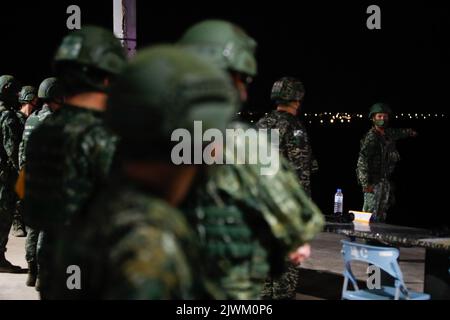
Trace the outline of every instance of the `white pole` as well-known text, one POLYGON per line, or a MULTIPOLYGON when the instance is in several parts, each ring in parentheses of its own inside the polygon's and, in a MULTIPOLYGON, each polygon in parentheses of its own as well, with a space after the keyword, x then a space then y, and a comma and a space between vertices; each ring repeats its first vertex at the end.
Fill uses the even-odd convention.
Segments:
POLYGON ((127 54, 129 58, 133 57, 136 52, 137 41, 136 24, 137 26, 136 17, 136 0, 113 0, 113 15, 114 33, 117 38, 121 40, 122 44, 127 50, 127 54))

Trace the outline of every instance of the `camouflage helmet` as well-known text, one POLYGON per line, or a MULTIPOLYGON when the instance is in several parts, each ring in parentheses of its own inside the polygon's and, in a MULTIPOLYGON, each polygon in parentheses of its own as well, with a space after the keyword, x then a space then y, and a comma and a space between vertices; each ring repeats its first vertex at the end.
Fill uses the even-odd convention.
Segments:
POLYGON ((119 41, 111 31, 97 26, 85 26, 81 29, 70 33, 63 38, 62 42, 57 50, 53 60, 55 72, 63 82, 70 82, 74 77, 78 79, 78 83, 86 84, 103 91, 107 88, 100 83, 102 79, 98 79, 94 77, 93 72, 99 72, 110 76, 119 74, 126 63, 126 57, 125 52, 119 41))
POLYGON ((19 82, 13 76, 9 75, 3 75, 1 76, 0 77, 0 98, 5 99, 11 100, 13 99, 17 99, 18 92, 19 92, 21 88, 19 82))
POLYGON ((40 85, 38 91, 38 96, 40 99, 47 100, 57 100, 61 99, 64 95, 62 86, 60 81, 55 77, 51 77, 43 80, 40 85))
POLYGON ((386 113, 391 114, 392 112, 388 104, 382 103, 376 103, 370 108, 369 115, 369 119, 372 119, 373 115, 377 113, 386 113))
POLYGON ((274 83, 271 92, 271 100, 278 103, 294 101, 301 101, 305 94, 305 89, 303 83, 299 80, 295 78, 291 77, 283 77, 274 83))
POLYGON ((179 44, 187 46, 193 50, 207 57, 223 69, 229 70, 245 74, 254 77, 257 73, 257 65, 255 56, 255 52, 257 44, 255 40, 249 36, 246 32, 239 27, 229 22, 221 20, 206 20, 196 24, 187 30, 179 41, 179 44))
POLYGON ((18 101, 22 104, 30 103, 31 102, 35 99, 37 98, 37 91, 35 87, 31 86, 24 86, 19 93, 19 96, 18 101))
POLYGON ((116 131, 122 139, 121 149, 128 157, 165 158, 170 157, 172 144, 171 139, 174 130, 181 128, 193 133, 194 121, 202 121, 202 129, 215 128, 223 130, 238 107, 234 89, 228 75, 222 70, 180 47, 172 45, 159 45, 143 50, 138 53, 111 87, 106 114, 106 119, 111 128, 116 131))

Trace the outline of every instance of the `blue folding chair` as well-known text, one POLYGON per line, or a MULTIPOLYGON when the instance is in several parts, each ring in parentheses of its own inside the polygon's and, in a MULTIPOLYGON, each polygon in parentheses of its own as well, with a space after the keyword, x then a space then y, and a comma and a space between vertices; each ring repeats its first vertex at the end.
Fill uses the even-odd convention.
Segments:
POLYGON ((399 255, 399 250, 395 248, 366 245, 342 240, 343 247, 342 252, 344 260, 344 282, 342 292, 342 299, 351 300, 430 300, 430 294, 409 291, 406 287, 397 259, 399 255), (351 261, 359 261, 368 263, 380 268, 386 272, 395 279, 395 287, 387 286, 382 286, 378 289, 359 289, 356 279, 351 270, 351 261), (348 290, 349 279, 355 290, 348 290))

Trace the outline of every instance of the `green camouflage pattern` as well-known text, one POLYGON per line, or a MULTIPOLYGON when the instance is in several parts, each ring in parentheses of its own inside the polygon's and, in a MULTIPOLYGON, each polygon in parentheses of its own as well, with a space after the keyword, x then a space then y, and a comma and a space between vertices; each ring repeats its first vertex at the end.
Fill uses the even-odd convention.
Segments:
POLYGON ((48 105, 44 104, 41 109, 34 111, 26 120, 21 142, 19 146, 19 167, 22 169, 26 161, 26 155, 25 151, 28 141, 30 135, 33 130, 49 116, 52 114, 52 111, 48 105))
POLYGON ((272 88, 271 95, 271 100, 275 101, 278 103, 286 103, 292 101, 301 101, 305 94, 305 89, 301 81, 295 78, 289 77, 284 77, 279 80, 275 82, 272 88))
POLYGON ((180 39, 178 43, 200 54, 204 57, 224 70, 229 70, 254 77, 257 73, 257 63, 255 57, 255 52, 257 44, 255 40, 248 35, 243 29, 238 26, 227 21, 219 20, 206 20, 198 23, 189 28, 180 39))
POLYGON ((300 280, 298 267, 297 267, 290 262, 286 260, 285 267, 285 271, 281 275, 267 278, 263 289, 261 293, 261 299, 266 300, 291 300, 295 299, 296 292, 299 284, 299 280, 300 280))
POLYGON ((18 173, 19 168, 18 163, 18 155, 19 145, 23 129, 23 125, 18 113, 9 105, 4 101, 0 101, 0 189, 0 253, 5 252, 8 239, 8 235, 11 227, 15 210, 17 199, 14 188, 18 173))
POLYGON ((270 273, 280 273, 283 268, 283 262, 288 253, 304 243, 310 241, 323 227, 323 215, 303 191, 290 165, 282 157, 279 171, 272 176, 261 175, 261 165, 218 165, 210 168, 206 184, 198 188, 190 198, 191 212, 190 220, 194 223, 202 244, 206 251, 211 264, 218 266, 211 269, 210 278, 217 280, 219 286, 223 287, 229 299, 259 299, 265 282, 270 273))
POLYGON ((63 105, 61 109, 55 112, 36 128, 29 137, 26 150, 25 201, 25 215, 29 225, 41 229, 45 229, 49 226, 54 226, 70 223, 70 219, 80 212, 92 195, 98 184, 102 182, 108 175, 114 154, 117 137, 107 129, 102 118, 102 113, 82 108, 67 105, 63 105))
POLYGON ((61 270, 52 289, 52 298, 63 299, 192 299, 218 297, 209 295, 206 284, 202 282, 202 262, 195 235, 181 212, 149 194, 146 190, 118 178, 99 195, 84 215, 76 218, 67 234, 60 243, 56 270, 61 270), (66 286, 67 275, 65 271, 69 265, 79 265, 82 271, 81 286, 82 290, 68 290, 66 286), (89 220, 89 228, 85 227, 89 220))
POLYGON ((374 193, 364 193, 364 200, 363 211, 372 212, 374 221, 385 221, 388 208, 394 203, 390 179, 396 165, 401 158, 396 146, 396 142, 401 139, 409 137, 413 133, 412 129, 387 128, 384 135, 380 134, 375 128, 372 128, 361 141, 361 146, 357 163, 356 173, 358 182, 364 190, 370 186, 374 187, 374 193))
POLYGON ((280 154, 284 156, 289 162, 296 172, 299 180, 303 188, 307 195, 311 196, 311 174, 318 171, 318 164, 313 155, 308 135, 305 127, 302 122, 295 116, 287 112, 285 112, 274 110, 257 122, 256 127, 263 129, 278 129, 279 131, 280 142, 279 146, 280 154))
POLYGON ((32 102, 33 100, 37 98, 37 91, 35 87, 31 86, 24 86, 19 93, 18 100, 21 104, 24 104, 32 102))

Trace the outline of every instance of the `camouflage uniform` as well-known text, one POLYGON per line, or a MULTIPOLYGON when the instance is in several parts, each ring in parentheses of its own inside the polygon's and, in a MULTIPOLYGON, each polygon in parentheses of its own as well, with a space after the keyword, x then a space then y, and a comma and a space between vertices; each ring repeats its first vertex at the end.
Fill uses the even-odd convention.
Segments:
POLYGON ((201 259, 195 237, 181 212, 159 199, 149 195, 147 190, 120 179, 98 195, 87 213, 73 222, 68 234, 61 241, 57 264, 60 268, 56 282, 60 285, 50 298, 63 299, 181 299, 206 298, 202 282, 198 282, 201 259), (65 271, 69 265, 78 265, 81 270, 81 290, 68 290, 66 286, 67 273, 65 271))
POLYGON ((0 181, 0 267, 5 267, 5 271, 13 271, 14 268, 10 268, 10 264, 4 259, 8 237, 12 224, 17 198, 14 190, 14 186, 18 175, 19 166, 18 165, 18 152, 21 135, 23 130, 23 126, 17 114, 17 94, 19 89, 15 79, 11 76, 1 76, 0 81, 1 90, 0 97, 0 181))
POLYGON ((321 213, 305 194, 299 185, 295 175, 282 158, 279 171, 274 176, 261 176, 259 165, 219 165, 215 168, 211 168, 211 173, 206 185, 197 191, 194 214, 190 219, 195 225, 203 245, 206 249, 210 261, 219 265, 209 277, 215 278, 226 291, 229 299, 278 298, 274 296, 268 296, 266 291, 261 295, 266 280, 270 274, 278 275, 284 270, 283 262, 288 254, 299 246, 311 240, 321 229, 323 222, 321 213))
MULTIPOLYGON (((27 236, 28 231, 23 220, 22 213, 22 203, 19 199, 17 202, 16 208, 13 219, 12 228, 12 234, 17 237, 23 237, 27 236)), ((36 107, 35 103, 36 103, 38 99, 37 92, 36 88, 29 86, 24 86, 19 93, 18 101, 22 106, 26 105, 36 107)), ((32 111, 30 110, 25 110, 24 112, 22 110, 17 112, 18 117, 23 127, 24 127, 28 116, 25 112, 32 111)), ((19 145, 19 168, 23 168, 20 163, 21 151, 19 145)))
POLYGON ((308 195, 311 196, 311 174, 317 171, 318 169, 317 161, 314 159, 307 132, 305 127, 301 121, 295 116, 287 112, 274 110, 271 113, 259 120, 256 126, 261 129, 278 129, 280 137, 280 152, 291 164, 295 170, 299 180, 303 188, 308 195))
MULTIPOLYGON (((256 299, 260 298, 264 283, 269 274, 279 274, 282 270, 284 260, 288 253, 309 240, 319 231, 322 225, 322 217, 320 211, 306 197, 287 163, 282 158, 279 171, 274 176, 261 176, 260 165, 241 165, 229 164, 212 167, 205 178, 205 184, 197 188, 196 192, 190 195, 187 205, 190 213, 190 220, 195 226, 201 242, 207 253, 208 263, 217 267, 210 269, 210 278, 216 279, 218 285, 224 288, 229 299, 256 299)), ((190 50, 198 53, 234 76, 239 75, 241 79, 255 76, 257 69, 254 54, 256 42, 246 34, 244 30, 228 22, 219 20, 208 20, 199 23, 188 29, 179 42, 190 50)), ((246 125, 236 122, 228 127, 246 129, 246 125)))
POLYGON ((396 147, 396 142, 401 139, 411 136, 412 129, 401 129, 389 128, 385 129, 385 135, 381 135, 375 128, 372 128, 361 141, 361 148, 359 154, 356 171, 359 184, 365 189, 369 186, 373 186, 374 192, 372 193, 364 192, 364 202, 363 211, 372 212, 374 221, 384 222, 386 219, 386 213, 390 206, 394 203, 394 199, 392 191, 392 185, 390 178, 400 157, 396 147))
MULTIPOLYGON (((63 103, 60 109, 56 111, 34 130, 29 137, 25 151, 26 159, 24 213, 27 223, 31 227, 43 231, 40 254, 38 256, 40 289, 42 298, 48 298, 52 283, 51 278, 55 272, 54 257, 60 236, 70 229, 71 222, 77 215, 82 213, 94 193, 108 176, 114 155, 117 138, 105 125, 102 112, 63 103)), ((88 26, 71 33, 64 38, 54 57, 55 72, 70 96, 91 92, 104 92, 108 89, 102 77, 93 76, 100 74, 112 81, 113 76, 119 72, 126 62, 125 54, 120 44, 110 31, 101 28, 88 26)))
MULTIPOLYGON (((262 129, 278 129, 280 139, 279 144, 280 155, 285 157, 296 172, 298 180, 306 194, 311 198, 311 173, 318 170, 317 162, 313 157, 306 129, 301 121, 295 116, 287 112, 275 110, 268 115, 259 120, 255 127, 262 129)), ((298 268, 285 258, 285 272, 280 275, 273 277, 269 277, 266 282, 262 295, 263 299, 294 299, 299 280, 298 268)), ((271 94, 271 99, 277 104, 284 104, 294 101, 302 101, 304 94, 304 89, 303 85, 299 80, 289 77, 284 77, 274 83, 271 94)))
POLYGON ((61 109, 53 113, 52 117, 48 118, 33 131, 29 138, 26 150, 26 191, 24 205, 26 221, 31 228, 43 231, 41 251, 38 257, 40 284, 43 285, 51 271, 48 266, 54 240, 70 226, 71 219, 82 211, 98 186, 108 175, 115 149, 116 137, 106 128, 99 112, 89 110, 67 105, 63 105, 61 109))
MULTIPOLYGON (((115 181, 97 197, 86 213, 77 217, 67 238, 63 239, 59 254, 59 270, 64 270, 70 264, 80 265, 82 272, 82 291, 64 289, 66 280, 62 277, 53 297, 63 297, 89 299, 183 299, 221 297, 220 291, 214 290, 214 285, 206 281, 203 269, 212 267, 203 262, 204 252, 199 249, 195 234, 183 214, 155 196, 160 190, 162 182, 147 183, 143 172, 142 181, 124 174, 121 178, 115 181)), ((171 158, 171 135, 174 129, 181 128, 193 132, 192 120, 202 121, 204 128, 223 128, 235 109, 231 84, 224 73, 194 56, 174 47, 156 46, 141 51, 123 72, 111 89, 107 117, 108 123, 120 136, 119 154, 126 168, 127 163, 134 161, 147 164, 160 163, 174 170, 171 158), (129 117, 130 113, 139 116, 129 117)))
MULTIPOLYGON (((29 137, 32 131, 48 117, 52 114, 52 112, 48 105, 44 104, 41 109, 34 111, 28 118, 25 124, 25 127, 19 149, 19 165, 22 170, 24 168, 26 161, 26 156, 25 149, 26 149, 29 137)), ((28 226, 26 227, 27 235, 25 246, 26 255, 25 257, 29 267, 29 273, 34 275, 32 279, 36 278, 38 270, 37 262, 43 234, 40 238, 40 229, 33 229, 28 226)), ((26 282, 30 287, 35 283, 35 280, 31 280, 26 282)))

